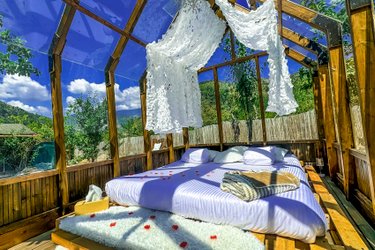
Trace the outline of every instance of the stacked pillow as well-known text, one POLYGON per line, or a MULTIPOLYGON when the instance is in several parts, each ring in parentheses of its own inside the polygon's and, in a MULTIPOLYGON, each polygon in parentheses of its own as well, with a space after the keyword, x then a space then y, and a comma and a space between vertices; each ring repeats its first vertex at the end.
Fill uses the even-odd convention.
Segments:
POLYGON ((234 146, 222 152, 217 151, 213 150, 209 150, 205 148, 189 148, 183 155, 181 159, 182 161, 192 163, 205 163, 209 162, 222 163, 243 162, 248 165, 271 165, 277 162, 284 162, 284 156, 287 154, 288 150, 286 149, 274 146, 258 147, 234 146))
POLYGON ((288 150, 274 146, 267 146, 265 147, 252 147, 245 151, 244 154, 244 163, 248 165, 271 165, 275 163, 276 162, 283 162, 284 160, 284 156, 287 154, 288 150))

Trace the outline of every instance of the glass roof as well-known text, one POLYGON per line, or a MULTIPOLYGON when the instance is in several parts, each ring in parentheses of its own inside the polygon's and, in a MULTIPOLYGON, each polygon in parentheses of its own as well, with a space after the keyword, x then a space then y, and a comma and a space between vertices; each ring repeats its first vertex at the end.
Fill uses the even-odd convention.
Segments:
MULTIPOLYGON (((84 80, 88 90, 104 84, 104 70, 108 59, 112 53, 120 37, 118 33, 89 17, 77 11, 68 34, 62 57, 63 61, 63 72, 62 77, 64 97, 73 96, 78 93, 70 93, 68 86, 76 80, 84 80)), ((31 75, 28 79, 34 81, 44 88, 49 89, 48 52, 53 36, 58 26, 65 4, 60 0, 6 0, 0 2, 0 13, 3 17, 3 29, 9 29, 13 35, 19 36, 25 40, 25 45, 30 48, 34 57, 31 60, 33 64, 41 72, 40 76, 31 75)), ((180 0, 148 0, 131 35, 146 43, 159 40, 166 31, 175 17, 180 5, 180 0)), ((125 89, 138 86, 140 78, 145 71, 147 65, 145 48, 130 39, 120 59, 116 72, 116 81, 119 85, 119 92, 126 94, 133 94, 135 99, 138 94, 134 89, 131 93, 125 89)), ((80 4, 87 9, 121 29, 124 28, 137 1, 121 0, 114 1, 104 0, 81 0, 80 4)), ((312 38, 316 35, 311 27, 284 14, 283 21, 285 26, 307 37, 312 38)), ((231 56, 226 49, 226 40, 229 36, 228 32, 206 66, 212 65, 230 60, 231 56)), ((18 101, 23 103, 18 106, 27 105, 34 107, 41 106, 50 108, 48 101, 36 102, 30 101, 22 97, 15 97, 11 99, 5 99, 0 97, 1 101, 16 103, 18 101)), ((199 75, 200 82, 213 79, 212 70, 199 75)), ((289 42, 285 41, 287 45, 305 55, 314 56, 310 53, 289 42)), ((300 66, 290 59, 289 64, 291 73, 295 72, 300 66)), ((230 73, 220 69, 219 74, 220 79, 230 73)), ((246 0, 239 0, 236 2, 245 7, 248 7, 246 0)), ((4 82, 5 75, 0 75, 0 84, 10 84, 4 82)), ((326 44, 324 37, 319 42, 326 44)), ((0 50, 4 52, 4 46, 0 46, 0 50)), ((135 107, 130 106, 126 108, 130 110, 135 107)), ((249 50, 247 54, 254 53, 249 50)), ((68 102, 64 100, 64 106, 68 102)), ((49 115, 50 111, 44 113, 49 115)))

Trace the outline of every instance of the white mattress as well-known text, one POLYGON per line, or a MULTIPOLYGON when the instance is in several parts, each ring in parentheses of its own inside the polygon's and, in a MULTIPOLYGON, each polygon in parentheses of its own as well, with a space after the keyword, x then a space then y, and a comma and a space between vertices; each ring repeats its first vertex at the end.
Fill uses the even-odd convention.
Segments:
POLYGON ((227 224, 255 232, 273 234, 299 239, 310 244, 315 241, 315 237, 324 235, 327 227, 324 213, 314 197, 302 168, 297 158, 291 155, 287 155, 284 163, 279 163, 273 166, 262 166, 252 167, 239 163, 218 164, 213 162, 202 164, 195 164, 179 161, 157 169, 134 175, 120 177, 109 181, 106 185, 106 192, 112 201, 125 205, 137 205, 148 208, 159 210, 169 211, 182 216, 218 224, 227 224), (295 190, 271 196, 250 202, 245 202, 233 195, 220 190, 220 184, 225 172, 232 170, 250 170, 277 170, 290 172, 301 179, 301 187, 295 190))

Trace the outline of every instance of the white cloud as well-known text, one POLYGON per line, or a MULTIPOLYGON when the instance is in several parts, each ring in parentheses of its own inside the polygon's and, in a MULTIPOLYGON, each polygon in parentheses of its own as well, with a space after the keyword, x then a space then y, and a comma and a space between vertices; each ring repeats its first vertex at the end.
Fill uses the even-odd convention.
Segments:
POLYGON ((74 103, 76 99, 74 97, 70 96, 69 95, 66 99, 66 103, 69 105, 74 103))
POLYGON ((42 106, 38 106, 34 107, 23 103, 20 101, 16 100, 12 100, 12 101, 7 102, 7 104, 12 106, 20 108, 28 112, 42 115, 47 116, 51 116, 51 111, 46 107, 42 106))
POLYGON ((18 100, 25 101, 23 100, 32 101, 43 101, 50 100, 50 95, 48 90, 46 86, 44 86, 38 82, 33 80, 29 77, 25 76, 13 75, 6 74, 3 79, 3 83, 0 83, 0 99, 7 99, 18 100))
MULTIPOLYGON (((138 109, 141 107, 140 98, 140 90, 138 86, 130 87, 125 89, 121 91, 119 84, 115 83, 115 94, 116 104, 117 110, 129 110, 138 109)), ((100 98, 105 98, 106 94, 106 88, 105 83, 91 83, 84 79, 77 79, 70 82, 67 88, 70 93, 75 94, 84 94, 82 95, 91 94, 96 94, 100 98)), ((68 104, 75 100, 71 95, 66 98, 66 103, 68 104)))

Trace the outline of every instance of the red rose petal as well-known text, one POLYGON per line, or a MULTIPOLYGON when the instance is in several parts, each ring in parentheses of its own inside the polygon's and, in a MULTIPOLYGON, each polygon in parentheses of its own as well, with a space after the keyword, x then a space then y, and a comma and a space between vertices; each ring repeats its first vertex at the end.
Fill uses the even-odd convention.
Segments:
POLYGON ((178 228, 178 225, 173 225, 172 228, 174 231, 178 230, 179 226, 178 228))
POLYGON ((172 174, 169 174, 169 176, 172 176, 172 174))
POLYGON ((110 227, 112 227, 116 226, 116 222, 112 222, 110 225, 110 227))
POLYGON ((188 244, 185 240, 184 242, 181 242, 179 246, 182 248, 186 248, 188 244))
POLYGON ((148 230, 152 227, 150 225, 146 225, 145 224, 144 229, 148 230))
POLYGON ((157 217, 155 215, 151 215, 149 218, 152 220, 153 220, 157 217))
POLYGON ((130 215, 135 214, 133 212, 129 212, 128 215, 130 215))
POLYGON ((90 218, 94 218, 95 216, 95 214, 91 214, 90 217, 90 218))
POLYGON ((217 236, 216 235, 212 235, 211 234, 210 239, 215 240, 217 239, 217 236))
POLYGON ((174 171, 169 171, 171 173, 174 171))

